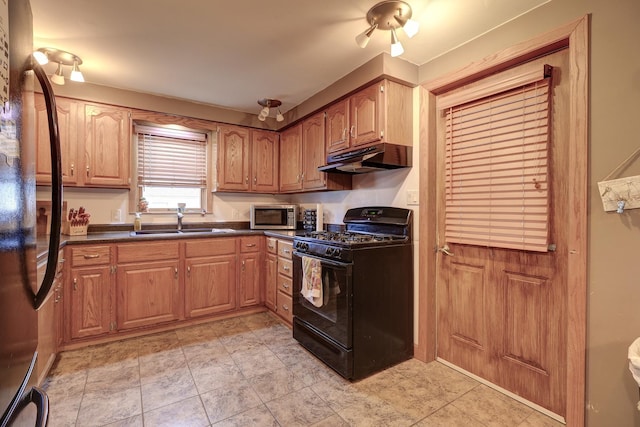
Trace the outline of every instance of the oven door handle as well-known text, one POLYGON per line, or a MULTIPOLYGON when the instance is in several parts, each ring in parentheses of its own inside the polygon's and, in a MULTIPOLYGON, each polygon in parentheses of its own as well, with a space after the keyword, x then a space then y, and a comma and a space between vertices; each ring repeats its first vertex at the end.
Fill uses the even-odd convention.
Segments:
POLYGON ((294 250, 293 255, 302 258, 303 256, 320 260, 322 263, 337 267, 345 268, 351 265, 351 263, 338 261, 313 255, 302 253, 294 250))

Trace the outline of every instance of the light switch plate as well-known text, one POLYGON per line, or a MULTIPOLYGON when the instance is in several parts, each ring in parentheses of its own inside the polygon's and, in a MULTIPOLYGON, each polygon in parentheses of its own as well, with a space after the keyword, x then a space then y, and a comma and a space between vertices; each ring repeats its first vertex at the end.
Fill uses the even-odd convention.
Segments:
POLYGON ((418 205, 419 203, 419 190, 407 190, 406 195, 407 201, 407 205, 418 205))

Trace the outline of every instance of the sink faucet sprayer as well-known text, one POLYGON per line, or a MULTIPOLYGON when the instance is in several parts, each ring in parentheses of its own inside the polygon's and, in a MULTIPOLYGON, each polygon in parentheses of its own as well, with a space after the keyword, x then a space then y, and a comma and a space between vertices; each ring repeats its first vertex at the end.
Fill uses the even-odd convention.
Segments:
POLYGON ((185 203, 178 203, 177 216, 177 229, 182 231, 182 227, 183 213, 185 209, 186 205, 185 203))

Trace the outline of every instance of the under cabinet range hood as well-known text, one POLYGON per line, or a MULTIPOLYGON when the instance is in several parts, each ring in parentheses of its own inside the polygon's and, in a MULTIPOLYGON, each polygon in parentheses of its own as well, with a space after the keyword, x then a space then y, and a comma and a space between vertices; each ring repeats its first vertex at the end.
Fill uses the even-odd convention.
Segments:
POLYGON ((359 174, 384 170, 408 167, 412 167, 412 147, 387 143, 379 143, 374 145, 363 148, 328 156, 326 165, 318 167, 318 171, 334 173, 359 174))

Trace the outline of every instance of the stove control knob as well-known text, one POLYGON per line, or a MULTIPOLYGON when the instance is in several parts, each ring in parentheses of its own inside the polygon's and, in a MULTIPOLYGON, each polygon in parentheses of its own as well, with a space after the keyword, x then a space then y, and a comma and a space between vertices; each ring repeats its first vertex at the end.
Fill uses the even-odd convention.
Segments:
POLYGON ((330 247, 328 247, 325 251, 325 255, 330 256, 332 256, 334 253, 334 248, 330 247))
POLYGON ((301 245, 303 250, 307 251, 309 248, 309 247, 308 243, 302 243, 301 245))
POLYGON ((335 258, 339 258, 341 255, 341 249, 336 248, 333 253, 333 255, 335 258))

